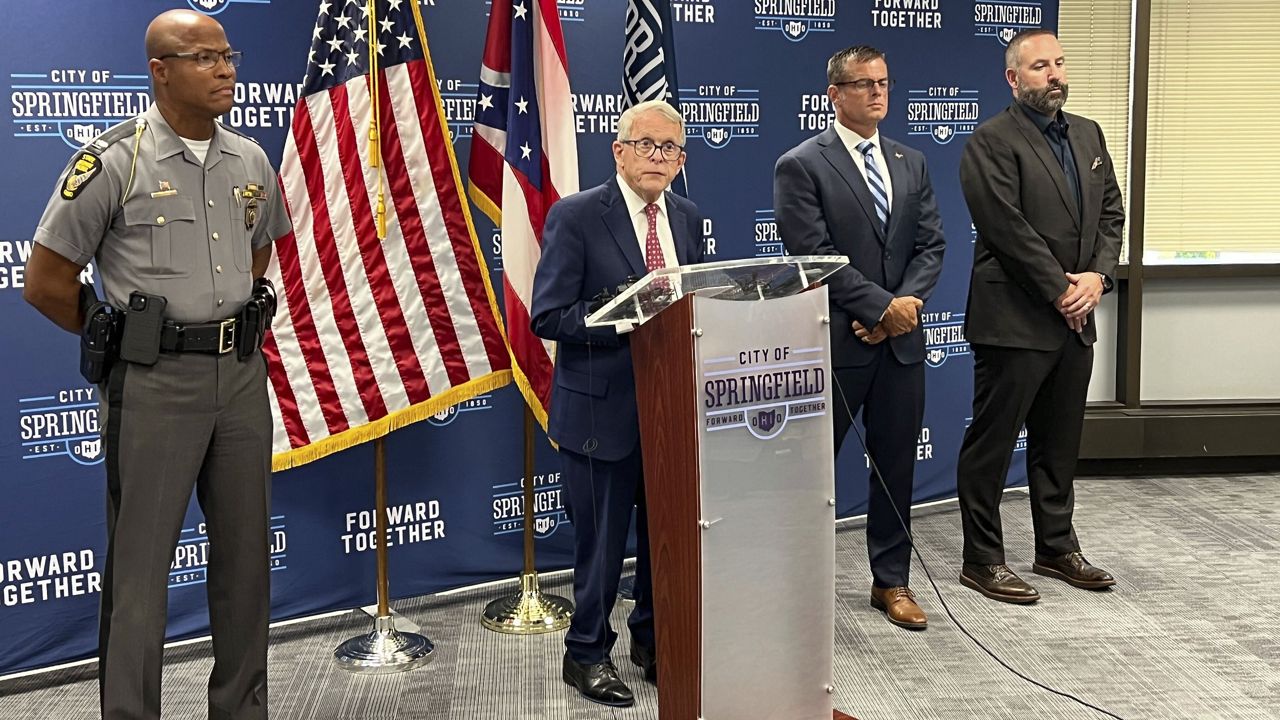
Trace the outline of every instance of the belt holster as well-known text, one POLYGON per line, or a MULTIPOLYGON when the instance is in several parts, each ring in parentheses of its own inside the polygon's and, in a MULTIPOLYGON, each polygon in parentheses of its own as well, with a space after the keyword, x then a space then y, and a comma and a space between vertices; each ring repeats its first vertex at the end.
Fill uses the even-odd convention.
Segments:
POLYGON ((84 321, 82 328, 80 346, 80 373, 90 384, 100 384, 108 377, 112 365, 118 354, 118 314, 113 306, 98 300, 92 286, 82 282, 80 290, 79 302, 84 321))

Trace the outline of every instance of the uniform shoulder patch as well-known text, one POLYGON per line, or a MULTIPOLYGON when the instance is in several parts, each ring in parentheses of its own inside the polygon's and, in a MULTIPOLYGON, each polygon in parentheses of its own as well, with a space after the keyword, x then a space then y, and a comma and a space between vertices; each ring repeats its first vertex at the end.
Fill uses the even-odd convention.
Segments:
POLYGON ((80 152, 72 162, 64 179, 60 195, 67 200, 74 200, 90 182, 102 172, 102 165, 99 156, 86 150, 80 152))

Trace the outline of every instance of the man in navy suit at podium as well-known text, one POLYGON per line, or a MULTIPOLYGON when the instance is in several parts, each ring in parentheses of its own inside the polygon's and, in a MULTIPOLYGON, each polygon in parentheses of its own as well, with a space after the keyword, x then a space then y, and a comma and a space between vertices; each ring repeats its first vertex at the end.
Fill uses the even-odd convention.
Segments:
POLYGON ((634 703, 633 692, 621 679, 609 655, 617 635, 607 621, 616 597, 632 510, 636 509, 637 556, 634 609, 628 620, 632 637, 630 657, 650 682, 656 682, 655 639, 648 538, 635 383, 626 327, 587 328, 585 318, 595 296, 658 268, 702 262, 702 219, 694 203, 665 191, 684 164, 685 127, 680 113, 663 101, 640 102, 622 114, 612 148, 618 173, 603 184, 559 200, 548 212, 543 233, 542 255, 534 279, 531 326, 537 336, 558 342, 547 435, 558 444, 569 512, 575 531, 574 589, 576 608, 566 639, 562 678, 592 702, 625 707, 634 703))
POLYGON ((892 83, 883 53, 869 46, 854 46, 838 52, 829 60, 827 95, 836 114, 834 126, 785 153, 776 164, 774 186, 775 217, 784 245, 792 255, 844 255, 850 264, 828 278, 833 373, 836 380, 833 419, 837 454, 859 408, 867 431, 867 450, 885 484, 870 476, 867 545, 873 580, 869 601, 897 626, 924 630, 928 621, 909 587, 910 543, 908 532, 917 440, 921 429, 925 399, 925 344, 919 312, 934 289, 942 266, 944 243, 941 221, 923 154, 879 134, 878 125, 886 116, 892 83))

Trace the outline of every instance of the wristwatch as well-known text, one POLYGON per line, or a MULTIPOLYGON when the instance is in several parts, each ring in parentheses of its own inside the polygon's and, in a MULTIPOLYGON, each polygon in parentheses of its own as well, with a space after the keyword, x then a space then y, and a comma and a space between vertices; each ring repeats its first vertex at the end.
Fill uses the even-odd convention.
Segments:
POLYGON ((1103 273, 1094 271, 1100 277, 1103 287, 1103 294, 1111 292, 1114 287, 1114 282, 1109 276, 1103 273))

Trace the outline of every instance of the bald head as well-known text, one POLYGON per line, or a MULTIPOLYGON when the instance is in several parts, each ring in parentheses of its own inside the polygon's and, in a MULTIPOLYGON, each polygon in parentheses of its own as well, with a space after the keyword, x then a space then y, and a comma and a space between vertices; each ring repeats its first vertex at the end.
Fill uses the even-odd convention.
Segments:
POLYGON ((215 118, 229 111, 233 107, 236 73, 230 46, 222 26, 211 17, 189 10, 171 10, 158 15, 147 28, 145 41, 153 94, 162 114, 172 129, 184 138, 200 140, 212 137, 215 118))
POLYGON ((148 58, 155 58, 172 53, 188 51, 195 39, 215 29, 219 33, 225 35, 221 25, 211 17, 188 9, 175 9, 159 14, 148 26, 145 38, 145 45, 148 58))

